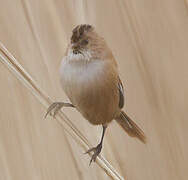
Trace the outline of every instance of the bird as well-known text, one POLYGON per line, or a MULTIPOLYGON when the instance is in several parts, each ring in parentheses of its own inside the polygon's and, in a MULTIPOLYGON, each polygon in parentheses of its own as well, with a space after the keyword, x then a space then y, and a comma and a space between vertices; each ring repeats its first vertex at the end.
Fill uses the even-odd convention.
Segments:
POLYGON ((62 107, 72 107, 81 113, 84 118, 94 125, 102 125, 103 129, 101 139, 98 145, 88 150, 86 153, 92 152, 90 163, 96 160, 101 151, 104 137, 107 127, 112 120, 115 120, 129 136, 138 138, 141 142, 146 143, 146 137, 144 133, 141 129, 122 109, 124 106, 124 88, 118 72, 118 66, 112 51, 107 44, 104 38, 96 31, 95 27, 89 24, 79 24, 72 30, 72 34, 60 66, 60 82, 65 93, 68 97, 71 103, 55 102, 48 108, 45 117, 50 113, 51 115, 55 116, 62 107))

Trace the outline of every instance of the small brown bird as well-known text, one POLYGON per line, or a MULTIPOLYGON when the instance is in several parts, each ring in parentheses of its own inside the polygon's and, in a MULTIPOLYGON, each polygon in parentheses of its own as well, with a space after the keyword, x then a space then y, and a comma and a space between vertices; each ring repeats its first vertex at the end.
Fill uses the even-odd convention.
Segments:
POLYGON ((130 136, 135 137, 145 143, 146 139, 144 133, 126 114, 122 109, 124 105, 124 93, 123 86, 118 73, 118 69, 117 64, 111 50, 110 50, 105 41, 95 30, 93 26, 86 24, 76 26, 73 30, 70 43, 67 48, 65 56, 62 61, 60 69, 61 84, 66 94, 70 100, 72 104, 67 103, 59 102, 54 103, 49 107, 46 115, 53 110, 55 115, 63 106, 70 107, 75 107, 83 116, 86 119, 93 125, 102 125, 103 127, 102 137, 100 143, 95 147, 90 149, 85 153, 94 152, 90 161, 90 162, 95 161, 100 152, 101 152, 103 139, 104 137, 105 131, 109 123, 114 119, 130 136))

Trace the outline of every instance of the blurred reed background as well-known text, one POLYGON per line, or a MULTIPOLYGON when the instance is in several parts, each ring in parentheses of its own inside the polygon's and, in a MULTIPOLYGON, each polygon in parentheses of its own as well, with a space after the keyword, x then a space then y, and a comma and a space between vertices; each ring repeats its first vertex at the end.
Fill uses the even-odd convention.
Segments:
MULTIPOLYGON (((39 88, 54 101, 68 101, 60 86, 58 69, 73 27, 78 24, 87 23, 94 25, 99 33, 103 35, 111 48, 119 65, 119 69, 125 89, 126 99, 125 111, 140 125, 147 135, 148 143, 144 145, 124 133, 116 123, 112 123, 109 127, 106 134, 102 154, 119 174, 125 179, 132 180, 188 180, 188 145, 187 141, 188 135, 187 127, 188 89, 188 11, 187 0, 136 0, 132 1, 124 0, 98 0, 94 1, 88 0, 47 0, 43 1, 33 0, 1 0, 0 13, 0 41, 18 61, 25 71, 28 72, 39 88)), ((108 179, 115 178, 109 176, 101 167, 94 163, 89 167, 90 156, 83 154, 85 148, 62 128, 61 124, 49 117, 44 122, 43 118, 47 109, 41 102, 39 97, 33 95, 32 90, 23 85, 23 79, 17 79, 17 75, 9 70, 7 64, 0 62, 0 170, 0 180, 47 180, 108 179)), ((63 111, 93 147, 100 139, 102 128, 90 125, 80 114, 73 109, 63 109, 63 111)), ((5 56, 1 47, 0 56, 5 56)))

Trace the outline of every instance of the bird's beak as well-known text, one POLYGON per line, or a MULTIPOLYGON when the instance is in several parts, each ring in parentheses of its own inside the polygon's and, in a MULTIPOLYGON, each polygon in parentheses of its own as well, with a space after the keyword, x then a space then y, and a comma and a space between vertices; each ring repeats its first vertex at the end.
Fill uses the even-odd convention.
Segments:
POLYGON ((74 44, 72 46, 73 53, 76 54, 81 54, 80 47, 78 45, 74 44))

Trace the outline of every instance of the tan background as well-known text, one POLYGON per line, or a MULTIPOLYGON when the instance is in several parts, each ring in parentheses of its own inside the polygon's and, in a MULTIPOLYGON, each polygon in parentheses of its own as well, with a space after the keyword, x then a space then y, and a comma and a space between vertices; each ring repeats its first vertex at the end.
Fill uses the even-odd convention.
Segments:
MULTIPOLYGON (((105 138, 102 154, 124 178, 131 180, 188 180, 188 123, 187 119, 188 97, 188 8, 186 1, 182 0, 95 0, 47 0, 43 1, 35 0, 1 0, 0 13, 0 40, 18 60, 24 68, 44 91, 55 101, 63 101, 68 100, 60 88, 58 69, 73 27, 79 23, 92 23, 106 39, 114 54, 119 65, 119 69, 123 83, 125 87, 126 99, 125 111, 142 127, 148 138, 148 144, 144 145, 134 139, 129 137, 114 123, 108 128, 105 138)), ((94 163, 90 168, 88 165, 90 157, 83 154, 83 149, 51 118, 42 120, 46 110, 24 85, 7 69, 6 65, 0 63, 0 180, 27 180, 98 179, 109 179, 105 172, 94 163)), ((91 125, 72 109, 64 109, 65 113, 92 144, 96 145, 100 138, 102 129, 91 125)))

